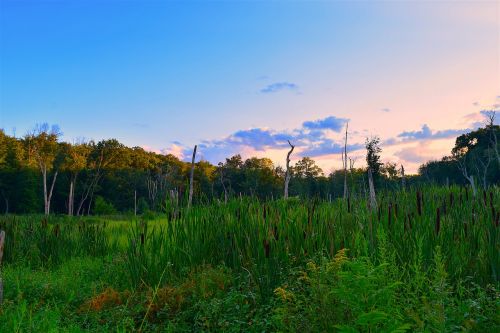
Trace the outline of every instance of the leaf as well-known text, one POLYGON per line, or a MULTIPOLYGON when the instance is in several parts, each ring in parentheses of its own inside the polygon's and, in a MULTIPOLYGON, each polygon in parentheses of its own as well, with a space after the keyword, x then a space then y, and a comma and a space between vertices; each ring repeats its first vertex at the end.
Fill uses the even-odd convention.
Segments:
POLYGON ((357 325, 368 326, 372 326, 377 324, 382 323, 388 318, 387 314, 381 311, 375 310, 372 311, 367 313, 365 313, 361 314, 356 321, 357 325))
POLYGON ((336 325, 333 327, 337 328, 339 333, 358 333, 360 332, 356 329, 350 326, 344 325, 336 325))
POLYGON ((411 329, 413 327, 409 324, 404 324, 391 331, 391 333, 403 333, 411 329))

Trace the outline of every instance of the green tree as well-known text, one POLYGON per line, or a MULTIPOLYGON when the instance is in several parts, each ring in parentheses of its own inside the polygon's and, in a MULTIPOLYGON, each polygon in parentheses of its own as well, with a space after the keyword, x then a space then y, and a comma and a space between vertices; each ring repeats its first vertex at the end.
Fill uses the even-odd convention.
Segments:
POLYGON ((366 138, 365 146, 367 151, 366 160, 368 168, 370 168, 375 182, 380 178, 381 172, 381 168, 383 164, 380 160, 381 159, 380 154, 383 151, 380 147, 380 138, 376 136, 370 139, 366 138))
POLYGON ((42 175, 43 189, 44 207, 45 215, 49 215, 50 211, 50 206, 54 187, 62 160, 58 143, 58 139, 61 134, 58 127, 54 125, 49 129, 49 125, 47 124, 37 125, 33 131, 25 136, 25 142, 27 146, 28 160, 38 166, 39 169, 42 175), (53 173, 50 188, 48 186, 48 176, 51 172, 53 173))

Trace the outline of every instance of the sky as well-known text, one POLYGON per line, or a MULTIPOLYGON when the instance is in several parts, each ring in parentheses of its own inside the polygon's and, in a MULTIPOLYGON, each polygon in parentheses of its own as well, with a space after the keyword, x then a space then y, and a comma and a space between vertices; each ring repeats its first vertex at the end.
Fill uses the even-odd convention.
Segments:
POLYGON ((345 126, 348 121, 348 153, 358 167, 364 166, 364 140, 377 135, 382 139, 382 161, 403 164, 408 172, 416 172, 422 163, 449 154, 456 136, 481 126, 484 110, 500 110, 500 1, 349 1, 251 1, 98 1, 0 0, 0 125, 8 134, 22 136, 39 123, 59 124, 65 141, 115 138, 125 144, 163 153, 172 153, 187 161, 194 145, 198 145, 198 158, 215 163, 233 155, 269 157, 278 165, 284 165, 289 139, 296 147, 291 162, 309 155, 327 172, 340 167, 345 126))

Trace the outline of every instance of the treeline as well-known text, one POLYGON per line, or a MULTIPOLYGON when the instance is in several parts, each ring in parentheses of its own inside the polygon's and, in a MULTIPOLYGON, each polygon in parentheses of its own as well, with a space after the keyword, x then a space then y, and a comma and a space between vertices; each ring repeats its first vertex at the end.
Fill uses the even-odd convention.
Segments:
MULTIPOLYGON (((0 129, 0 211, 7 213, 61 213, 72 215, 107 214, 133 212, 162 211, 167 201, 182 205, 186 203, 191 165, 170 154, 164 155, 146 151, 139 147, 127 147, 114 139, 73 143, 61 142, 59 128, 42 125, 21 138, 10 136, 0 129)), ((392 190, 424 183, 472 184, 487 186, 499 182, 500 177, 497 139, 500 135, 499 127, 492 123, 483 128, 459 137, 451 156, 440 161, 428 162, 421 167, 418 175, 405 177, 403 168, 392 163, 382 164, 380 160, 379 139, 367 141, 367 162, 373 172, 376 190, 392 190)), ((254 196, 264 200, 282 198, 286 170, 279 166, 275 166, 270 159, 253 157, 245 160, 238 154, 215 166, 206 161, 196 162, 194 170, 194 204, 218 200, 222 201, 241 196, 254 196)), ((344 187, 347 182, 349 196, 366 196, 368 189, 366 169, 349 166, 326 175, 312 158, 303 157, 291 169, 290 196, 313 197, 329 200, 344 196, 344 187)))

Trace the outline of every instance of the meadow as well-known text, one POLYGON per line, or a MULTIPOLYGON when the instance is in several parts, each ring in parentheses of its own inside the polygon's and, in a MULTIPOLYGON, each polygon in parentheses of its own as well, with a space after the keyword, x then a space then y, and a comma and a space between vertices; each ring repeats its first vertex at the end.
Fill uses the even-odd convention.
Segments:
POLYGON ((29 215, 0 217, 0 228, 6 232, 5 252, 1 269, 4 285, 4 300, 0 310, 0 332, 78 332, 83 331, 208 332, 496 332, 500 331, 500 188, 496 186, 478 192, 476 196, 466 187, 443 187, 426 186, 405 191, 382 192, 377 195, 377 208, 371 209, 364 198, 337 199, 332 201, 297 199, 262 201, 247 197, 220 202, 195 205, 188 209, 167 200, 162 214, 144 214, 140 216, 74 217, 29 215))

